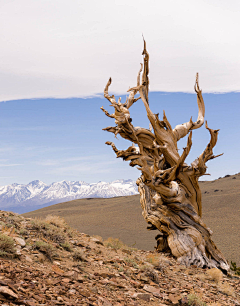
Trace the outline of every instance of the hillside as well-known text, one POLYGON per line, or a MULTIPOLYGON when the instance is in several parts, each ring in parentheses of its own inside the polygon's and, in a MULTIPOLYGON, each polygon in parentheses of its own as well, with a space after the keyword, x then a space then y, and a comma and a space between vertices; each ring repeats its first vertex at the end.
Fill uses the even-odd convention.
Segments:
POLYGON ((90 306, 136 306, 145 305, 156 306, 179 305, 200 306, 240 305, 240 278, 232 273, 225 277, 219 269, 204 270, 193 266, 189 268, 180 265, 168 254, 162 254, 134 249, 125 245, 118 240, 110 239, 103 242, 100 237, 93 237, 72 229, 59 217, 49 216, 44 220, 31 219, 9 212, 0 211, 0 258, 1 262, 0 283, 0 304, 6 306, 20 305, 33 306, 41 306, 64 305, 75 306, 79 305, 90 306))
MULTIPOLYGON (((156 231, 150 232, 146 230, 146 223, 141 214, 141 208, 138 194, 134 196, 120 197, 108 199, 84 199, 61 203, 25 214, 23 216, 32 217, 44 218, 49 214, 63 216, 69 225, 81 232, 84 232, 90 235, 98 234, 105 239, 109 237, 119 238, 127 244, 145 250, 154 250, 155 242, 156 231)), ((232 175, 213 181, 200 182, 200 187, 202 191, 203 213, 203 220, 213 232, 213 240, 224 254, 229 261, 236 261, 240 266, 240 244, 239 240, 240 224, 240 174, 232 175)))

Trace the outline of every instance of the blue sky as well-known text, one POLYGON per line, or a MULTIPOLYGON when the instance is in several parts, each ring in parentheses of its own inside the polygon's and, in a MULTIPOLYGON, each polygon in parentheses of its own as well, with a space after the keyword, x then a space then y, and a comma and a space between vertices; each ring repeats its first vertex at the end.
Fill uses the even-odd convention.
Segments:
MULTIPOLYGON (((102 105, 111 112, 112 108, 108 106, 109 102, 102 97, 93 97, 95 98, 17 100, 0 103, 0 168, 1 172, 0 185, 4 185, 12 183, 27 183, 38 178, 47 183, 64 180, 83 180, 87 182, 110 181, 121 178, 126 179, 136 179, 140 173, 137 169, 128 166, 128 162, 117 159, 109 146, 105 145, 105 141, 109 140, 114 142, 118 148, 123 149, 131 145, 128 141, 114 138, 112 134, 101 130, 105 127, 114 125, 114 120, 107 117, 100 109, 102 105)), ((239 162, 239 133, 240 93, 229 93, 225 94, 203 94, 206 110, 206 117, 209 127, 220 130, 218 143, 214 150, 215 155, 225 152, 223 156, 208 162, 210 176, 202 177, 206 180, 214 179, 227 174, 233 174, 240 171, 239 162)), ((196 94, 153 92, 150 95, 150 104, 153 111, 161 116, 164 109, 169 120, 173 127, 178 124, 186 122, 192 116, 195 121, 197 117, 196 94)), ((202 126, 200 129, 193 131, 193 146, 188 159, 188 163, 198 157, 205 148, 209 140, 209 132, 202 126)), ((134 125, 148 127, 148 121, 142 102, 138 101, 130 109, 134 125)), ((179 149, 183 148, 188 140, 184 138, 179 144, 179 149)))
MULTIPOLYGON (((129 167, 128 163, 116 159, 110 148, 103 143, 110 139, 121 149, 127 148, 130 144, 123 140, 115 140, 112 134, 101 131, 106 126, 114 125, 114 121, 105 116, 100 109, 102 105, 110 111, 108 104, 101 95, 109 77, 113 79, 110 92, 121 95, 124 101, 127 89, 136 85, 136 76, 142 61, 143 35, 146 40, 150 58, 150 102, 152 110, 161 114, 164 109, 172 126, 188 121, 192 115, 194 121, 197 117, 197 103, 193 88, 196 72, 200 77, 200 87, 203 91, 206 107, 206 118, 210 127, 216 129, 220 128, 219 140, 215 150, 216 154, 224 152, 224 156, 209 162, 209 171, 212 175, 203 179, 212 179, 228 174, 239 172, 239 148, 240 56, 240 41, 237 36, 240 25, 240 0, 195 0, 160 0, 156 1, 132 0, 93 0, 89 1, 41 0, 0 0, 0 172, 0 185, 15 183, 27 183, 38 178, 47 183, 63 180, 83 180, 87 182, 108 181, 121 178, 128 179, 136 179, 139 174, 138 170, 129 167)), ((209 140, 209 133, 203 127, 193 133, 193 147, 187 162, 193 161, 203 151, 209 140)), ((149 126, 142 103, 140 101, 130 108, 134 126, 149 126)), ((179 143, 180 149, 186 145, 186 139, 179 143)))

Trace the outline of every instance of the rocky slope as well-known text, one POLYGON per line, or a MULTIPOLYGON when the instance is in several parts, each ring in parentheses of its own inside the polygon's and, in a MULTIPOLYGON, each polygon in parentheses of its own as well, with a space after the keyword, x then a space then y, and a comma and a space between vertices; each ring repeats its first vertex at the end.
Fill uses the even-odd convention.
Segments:
POLYGON ((130 248, 124 245, 118 240, 112 239, 102 242, 101 237, 91 237, 70 228, 60 217, 48 216, 45 220, 25 218, 13 213, 0 211, 0 225, 1 229, 0 240, 0 303, 5 306, 16 305, 40 306, 63 305, 123 306, 152 305, 164 306, 169 305, 196 305, 200 306, 209 305, 240 305, 240 278, 231 274, 225 276, 217 269, 204 270, 193 267, 187 268, 178 264, 169 254, 162 254, 130 248))
POLYGON ((0 208, 20 213, 26 212, 46 206, 66 201, 83 198, 107 198, 119 196, 134 195, 138 193, 137 187, 135 181, 129 180, 117 180, 110 183, 104 182, 93 183, 91 184, 81 181, 66 181, 56 182, 48 185, 38 180, 35 180, 26 185, 22 184, 14 184, 0 187, 0 208))

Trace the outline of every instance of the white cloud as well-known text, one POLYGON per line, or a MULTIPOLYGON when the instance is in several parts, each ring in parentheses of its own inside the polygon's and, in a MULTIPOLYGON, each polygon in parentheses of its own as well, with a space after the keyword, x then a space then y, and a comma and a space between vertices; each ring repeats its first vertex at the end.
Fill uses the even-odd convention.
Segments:
POLYGON ((20 166, 24 164, 0 164, 0 167, 11 167, 20 166))
POLYGON ((137 73, 141 59, 142 41, 141 35, 144 34, 150 54, 151 66, 150 74, 151 90, 172 91, 193 91, 195 72, 200 72, 200 82, 204 92, 223 92, 240 90, 239 80, 240 74, 240 42, 237 38, 240 25, 240 2, 236 0, 225 1, 217 0, 208 1, 204 0, 198 1, 182 0, 156 1, 130 0, 112 1, 108 0, 100 1, 81 1, 45 0, 33 1, 29 0, 15 1, 0 1, 1 50, 0 75, 0 101, 15 99, 45 97, 62 97, 87 96, 102 92, 110 74, 113 78, 112 90, 116 92, 125 92, 129 86, 134 86, 137 73))

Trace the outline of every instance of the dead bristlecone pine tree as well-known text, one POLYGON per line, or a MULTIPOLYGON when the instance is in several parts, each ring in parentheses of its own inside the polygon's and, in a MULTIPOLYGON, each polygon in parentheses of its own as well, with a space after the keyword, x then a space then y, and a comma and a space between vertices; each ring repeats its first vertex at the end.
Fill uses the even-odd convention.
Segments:
POLYGON ((140 200, 143 211, 143 216, 147 222, 149 230, 158 230, 156 249, 160 252, 169 252, 178 259, 179 263, 187 266, 194 265, 204 268, 210 268, 217 267, 225 272, 229 271, 229 264, 211 239, 212 231, 202 222, 202 212, 201 193, 198 180, 207 171, 206 162, 216 157, 213 153, 213 147, 217 144, 218 130, 210 129, 205 121, 205 126, 212 138, 203 152, 190 166, 184 162, 190 151, 192 144, 192 131, 201 127, 204 123, 205 108, 202 93, 199 87, 197 73, 195 85, 195 91, 197 95, 198 111, 198 117, 196 122, 191 121, 178 125, 173 130, 164 112, 162 120, 150 110, 148 95, 149 89, 149 55, 146 49, 146 44, 144 40, 144 48, 143 52, 144 62, 138 74, 136 86, 129 89, 129 95, 125 103, 121 103, 121 99, 116 101, 114 95, 110 96, 108 90, 111 83, 111 77, 104 90, 104 97, 109 100, 115 111, 112 115, 102 107, 103 112, 109 117, 115 119, 116 126, 103 129, 131 141, 133 144, 125 150, 118 150, 112 142, 106 142, 107 145, 111 145, 117 157, 130 162, 130 166, 136 166, 143 173, 137 181, 140 196, 140 200), (133 126, 129 110, 134 103, 141 99, 144 104, 150 124, 150 129, 133 126), (180 157, 177 142, 188 134, 187 144, 180 157), (134 97, 139 92, 139 98, 134 97))

